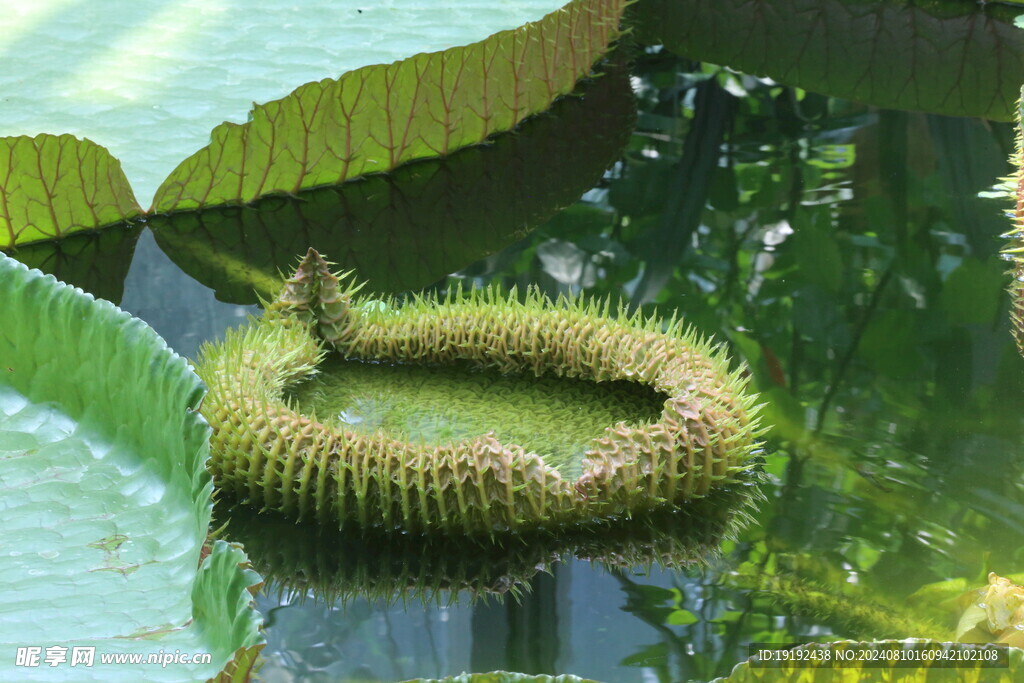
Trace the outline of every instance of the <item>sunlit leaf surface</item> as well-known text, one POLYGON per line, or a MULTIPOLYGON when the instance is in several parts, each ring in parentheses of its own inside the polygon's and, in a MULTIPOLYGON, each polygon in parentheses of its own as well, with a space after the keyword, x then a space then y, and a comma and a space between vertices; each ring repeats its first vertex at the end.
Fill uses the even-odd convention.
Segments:
POLYGON ((421 288, 470 263, 509 245, 584 193, 620 155, 635 122, 635 100, 622 65, 603 64, 602 75, 585 83, 573 96, 560 99, 544 115, 530 118, 512 132, 494 136, 487 145, 473 146, 443 158, 404 165, 393 172, 334 187, 305 192, 296 198, 269 198, 248 207, 228 207, 149 218, 160 247, 188 274, 215 289, 220 300, 255 304, 258 296, 272 298, 282 283, 280 273, 294 269, 296 255, 312 247, 329 254, 344 269, 353 269, 377 291, 395 292, 421 288))
POLYGON ((210 521, 212 483, 205 469, 209 428, 195 411, 204 389, 195 375, 144 323, 0 254, 0 295, 5 320, 0 329, 0 509, 4 522, 0 568, 4 578, 0 608, 0 675, 3 680, 52 680, 73 674, 76 680, 121 681, 198 681, 215 676, 227 665, 246 672, 262 642, 259 615, 251 609, 249 588, 260 581, 239 548, 218 541, 207 558, 199 559, 210 521), (102 655, 170 652, 209 653, 211 662, 167 665, 102 663, 102 655), (39 647, 42 660, 52 647, 65 648, 65 663, 18 667, 15 655, 18 647, 39 647), (71 668, 74 647, 94 647, 94 665, 71 668))
POLYGON ((301 4, 218 0, 121 0, 100 3, 60 0, 5 3, 0 22, 1 90, 0 135, 29 135, 66 132, 101 143, 121 162, 142 205, 150 205, 155 189, 184 157, 208 143, 210 130, 225 120, 242 123, 253 102, 265 102, 283 97, 297 86, 372 64, 385 64, 417 54, 467 44, 540 18, 564 4, 565 0, 395 0, 377 3, 354 0, 304 0, 301 4))
POLYGON ((70 135, 41 134, 33 138, 24 136, 0 138, 0 250, 34 242, 59 238, 85 230, 97 229, 138 216, 141 212, 119 162, 104 148, 88 140, 80 140, 70 135))
POLYGON ((211 144, 182 162, 158 189, 153 208, 158 213, 229 204, 244 204, 269 194, 294 194, 304 189, 335 184, 370 173, 385 172, 411 160, 443 156, 465 146, 483 142, 493 133, 510 130, 527 116, 546 110, 557 96, 570 92, 616 37, 625 0, 574 0, 561 9, 536 22, 514 30, 501 32, 475 44, 417 56, 388 65, 363 67, 337 78, 305 84, 283 99, 255 106, 246 124, 224 123, 213 131, 211 144))

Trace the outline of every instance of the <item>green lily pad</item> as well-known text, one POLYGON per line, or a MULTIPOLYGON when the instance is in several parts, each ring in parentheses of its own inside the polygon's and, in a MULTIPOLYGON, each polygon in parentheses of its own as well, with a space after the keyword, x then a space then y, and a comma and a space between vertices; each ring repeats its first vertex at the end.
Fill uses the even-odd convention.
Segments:
POLYGON ((22 244, 59 238, 81 231, 99 229, 136 217, 142 213, 118 161, 104 148, 89 140, 80 140, 70 135, 41 134, 34 137, 23 136, 0 138, 0 249, 8 249, 22 244))
MULTIPOLYGON (((271 195, 293 195, 313 188, 334 186, 366 175, 390 171, 412 160, 441 158, 463 148, 487 142, 492 135, 514 129, 524 119, 549 109, 558 97, 570 93, 617 38, 626 0, 574 0, 540 20, 468 45, 417 55, 386 65, 362 66, 335 78, 305 83, 286 97, 255 106, 246 124, 224 122, 213 130, 211 143, 180 163, 158 188, 151 212, 166 213, 248 203, 271 195)), ((106 149, 88 140, 44 134, 0 139, 0 250, 121 223, 143 214, 117 161, 106 149)))
POLYGON ((224 123, 213 130, 211 143, 182 162, 157 190, 152 209, 159 214, 213 206, 246 204, 268 195, 293 195, 303 190, 337 184, 369 174, 386 172, 412 160, 441 157, 470 145, 483 143, 493 134, 510 130, 529 116, 547 110, 558 96, 570 93, 617 37, 625 0, 574 0, 542 19, 513 30, 502 31, 474 44, 416 56, 389 64, 358 68, 339 77, 305 84, 284 98, 255 106, 245 124, 224 123))
POLYGON ((204 390, 196 375, 148 326, 115 308, 0 254, 0 301, 4 301, 4 321, 0 331, 0 508, 4 521, 0 565, 4 579, 0 612, 0 679, 25 681, 72 677, 78 680, 131 681, 235 680, 250 670, 262 645, 259 615, 250 607, 250 589, 260 582, 240 548, 218 541, 205 559, 200 559, 210 520, 212 484, 205 468, 209 427, 196 411, 204 390), (136 655, 177 656, 177 663, 104 663, 105 655, 130 657, 136 655), (181 655, 201 655, 201 662, 182 663, 181 655), (91 667, 78 657, 93 655, 91 667))
POLYGON ((102 143, 121 162, 142 204, 149 206, 156 188, 184 156, 208 144, 210 130, 223 121, 243 122, 252 103, 278 99, 302 84, 373 64, 386 64, 423 52, 431 52, 478 41, 498 31, 515 28, 555 10, 569 0, 503 0, 499 2, 456 0, 391 0, 382 3, 305 0, 300 4, 146 0, 112 3, 84 3, 61 0, 36 0, 5 13, 3 33, 4 68, 0 73, 3 106, 0 110, 0 135, 66 132, 102 143))
POLYGON ((311 247, 334 256, 344 269, 353 269, 377 292, 395 292, 418 289, 514 242, 590 189, 619 157, 635 123, 635 100, 622 59, 611 59, 601 64, 602 76, 584 81, 572 96, 559 99, 543 116, 532 117, 510 132, 493 136, 489 143, 464 149, 446 157, 407 164, 395 171, 332 187, 303 192, 297 198, 271 197, 245 207, 226 207, 147 218, 160 247, 180 268, 215 291, 219 300, 250 304, 273 297, 281 285, 280 274, 294 267, 294 255, 311 247), (381 244, 387 243, 387 258, 381 258, 381 244))

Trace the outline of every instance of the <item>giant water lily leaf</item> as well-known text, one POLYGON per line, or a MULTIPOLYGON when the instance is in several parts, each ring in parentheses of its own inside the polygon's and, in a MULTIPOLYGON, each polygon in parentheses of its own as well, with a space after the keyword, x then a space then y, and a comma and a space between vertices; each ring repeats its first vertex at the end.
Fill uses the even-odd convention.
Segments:
POLYGON ((70 135, 41 134, 35 137, 23 136, 0 138, 0 250, 43 240, 57 239, 80 231, 98 229, 138 216, 141 211, 117 160, 104 148, 88 140, 80 140, 70 135))
POLYGON ((236 303, 256 303, 258 295, 269 300, 281 286, 280 273, 294 268, 294 256, 311 246, 330 255, 346 270, 353 269, 377 291, 417 290, 513 242, 583 194, 620 155, 635 122, 635 102, 624 66, 604 63, 601 76, 582 84, 575 96, 559 99, 544 116, 532 117, 513 132, 494 136, 489 145, 466 148, 447 157, 405 165, 393 172, 338 186, 305 192, 296 198, 273 197, 246 207, 226 207, 149 218, 159 245, 186 273, 215 290, 219 299, 236 303))
MULTIPOLYGON (((285 98, 256 106, 247 124, 224 123, 213 131, 211 144, 184 161, 164 182, 153 205, 158 213, 232 204, 244 204, 269 194, 289 194, 391 169, 411 160, 440 157, 511 129, 528 116, 547 110, 556 98, 571 91, 616 38, 625 0, 575 0, 537 22, 497 34, 471 45, 416 56, 390 64, 357 68, 339 78, 307 83, 285 98)), ((117 161, 100 146, 67 135, 6 138, 0 159, 0 249, 62 237, 78 230, 97 229, 135 217, 141 213, 117 161)), ((159 144, 147 139, 147 148, 159 144)))
POLYGON ((691 0, 640 0, 633 10, 639 37, 646 42, 661 43, 676 53, 771 78, 785 84, 888 108, 920 110, 958 116, 978 116, 1002 120, 1011 120, 1020 83, 1024 81, 1024 33, 1012 24, 1018 9, 990 4, 946 1, 930 3, 893 2, 881 0, 776 0, 754 4, 743 0, 727 0, 710 4, 691 0))
POLYGON ((216 677, 240 679, 249 671, 262 644, 258 616, 250 607, 250 590, 259 580, 239 548, 220 541, 200 560, 210 518, 212 483, 205 469, 209 428, 196 411, 204 389, 184 360, 172 353, 149 327, 117 309, 0 254, 0 299, 4 304, 4 320, 0 330, 0 504, 5 527, 0 542, 0 571, 4 577, 0 612, 0 679, 21 681, 62 679, 114 681, 193 681, 216 677), (176 652, 209 655, 210 662, 154 664, 104 664, 102 656, 176 652), (92 666, 75 659, 75 648, 94 648, 92 666), (23 665, 36 653, 42 665, 18 666, 18 647, 42 650, 21 650, 23 665), (53 667, 44 662, 47 655, 64 655, 53 667))
POLYGON ((338 79, 326 79, 301 86, 285 98, 254 107, 247 124, 225 123, 213 130, 211 143, 181 163, 158 189, 152 209, 159 214, 214 206, 245 204, 270 194, 294 194, 306 189, 336 184, 365 175, 392 170, 405 162, 446 155, 513 127, 530 115, 546 110, 557 96, 569 93, 615 39, 625 0, 573 0, 563 8, 518 29, 500 32, 473 44, 350 71, 338 79))
POLYGON ((158 186, 185 156, 209 143, 210 130, 223 121, 243 122, 252 103, 279 99, 302 84, 373 64, 386 64, 415 55, 472 43, 494 33, 537 20, 570 0, 390 0, 376 4, 351 0, 305 0, 301 3, 142 0, 96 3, 61 0, 37 0, 4 13, 1 41, 5 64, 0 74, 3 105, 0 109, 0 135, 65 132, 104 144, 121 163, 141 203, 148 207, 158 186))

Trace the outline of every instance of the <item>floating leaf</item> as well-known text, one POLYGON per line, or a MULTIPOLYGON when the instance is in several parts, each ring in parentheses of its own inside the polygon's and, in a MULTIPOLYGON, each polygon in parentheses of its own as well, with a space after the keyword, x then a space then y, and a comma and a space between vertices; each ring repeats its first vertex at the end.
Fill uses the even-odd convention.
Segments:
POLYGON ((680 55, 727 66, 801 88, 888 108, 922 110, 942 114, 1011 120, 1024 72, 1024 33, 1013 25, 1016 9, 967 2, 894 3, 871 0, 784 0, 754 5, 744 0, 727 0, 711 4, 690 0, 639 0, 633 12, 640 40, 662 44, 680 55))
POLYGON ((226 207, 149 218, 158 243, 176 264, 200 282, 215 289, 219 299, 236 303, 256 303, 257 294, 270 299, 281 286, 281 274, 294 268, 294 255, 312 247, 332 255, 344 269, 356 269, 359 278, 368 280, 374 290, 395 292, 423 288, 449 273, 510 244, 591 188, 621 153, 635 120, 635 102, 625 69, 619 64, 602 65, 604 74, 581 85, 575 96, 560 99, 544 115, 530 118, 512 132, 494 136, 489 144, 469 147, 444 158, 408 164, 392 172, 333 187, 304 192, 297 198, 270 197, 248 207, 226 207))
POLYGON ((1009 160, 1015 171, 1006 183, 1012 188, 1013 206, 1011 215, 1012 229, 1009 234, 1010 242, 1004 250, 1004 254, 1013 264, 1012 272, 1014 277, 1009 288, 1012 301, 1011 318, 1013 325, 1013 331, 1019 352, 1024 356, 1024 121, 1022 121, 1022 105, 1018 104, 1016 111, 1017 119, 1015 149, 1009 160))
POLYGON ((205 468, 209 428, 196 411, 204 390, 194 373, 149 327, 117 309, 0 254, 0 299, 4 304, 4 323, 0 329, 0 508, 5 522, 0 567, 4 577, 0 614, 0 680, 54 680, 54 675, 105 681, 160 681, 201 680, 219 675, 241 677, 251 668, 262 640, 249 589, 259 582, 241 550, 220 540, 204 560, 199 559, 210 521, 212 484, 205 468), (101 656, 176 652, 211 655, 210 663, 152 665, 102 663, 101 656), (35 648, 41 660, 61 647, 68 661, 55 667, 16 665, 17 648, 35 648), (93 666, 71 667, 75 648, 95 648, 93 666))
POLYGON ((41 134, 35 137, 20 136, 0 138, 0 249, 4 250, 29 243, 60 238, 76 232, 103 228, 136 217, 142 213, 118 162, 105 148, 88 140, 80 140, 70 135, 41 134))
POLYGON ((223 343, 204 347, 196 369, 212 388, 202 408, 213 427, 210 468, 221 490, 253 504, 341 528, 444 532, 479 537, 534 529, 558 534, 567 526, 603 524, 616 517, 669 508, 741 480, 761 432, 754 397, 744 393, 745 379, 727 366, 722 353, 675 318, 664 324, 656 316, 628 315, 621 304, 613 317, 608 303, 562 298, 555 302, 531 288, 523 301, 491 289, 416 298, 399 307, 389 299, 382 311, 373 296, 353 296, 362 287, 331 273, 326 261, 312 248, 260 320, 229 334, 223 343), (324 342, 346 357, 376 364, 458 365, 603 382, 623 380, 651 387, 664 398, 659 419, 633 425, 620 421, 591 437, 568 464, 497 438, 494 431, 432 445, 421 438, 379 431, 359 435, 340 422, 309 417, 284 392, 322 363, 324 342), (479 330, 500 330, 500 336, 480 337, 479 330), (590 328, 603 330, 600 337, 582 335, 590 328), (295 453, 301 453, 306 466, 298 467, 295 453), (697 390, 700 400, 685 399, 697 390))
POLYGON ((561 9, 518 29, 500 32, 474 44, 416 56, 390 64, 362 67, 336 78, 302 85, 285 98, 254 107, 247 124, 224 123, 213 130, 211 143, 181 163, 157 190, 152 210, 162 213, 222 205, 246 204, 269 194, 295 194, 302 190, 336 184, 368 174, 391 170, 408 161, 446 155, 469 145, 481 143, 495 133, 510 130, 526 117, 546 110, 557 96, 569 93, 616 38, 625 0, 574 0, 561 9))

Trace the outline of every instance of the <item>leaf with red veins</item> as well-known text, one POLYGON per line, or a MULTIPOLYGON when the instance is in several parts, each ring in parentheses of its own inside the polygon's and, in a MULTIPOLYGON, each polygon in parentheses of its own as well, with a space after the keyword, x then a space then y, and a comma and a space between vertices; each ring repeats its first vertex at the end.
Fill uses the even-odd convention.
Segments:
POLYGON ((118 161, 103 147, 86 139, 81 140, 69 135, 40 134, 34 137, 22 136, 0 138, 0 251, 31 243, 60 238, 76 232, 99 229, 137 217, 142 213, 118 161))
POLYGON ((548 109, 556 97, 570 93, 619 35, 619 23, 628 0, 575 0, 538 21, 494 35, 470 45, 412 57, 387 65, 367 66, 334 78, 305 84, 282 99, 254 106, 249 122, 241 125, 226 123, 213 129, 211 143, 182 162, 158 189, 152 210, 160 214, 215 206, 247 204, 267 195, 295 194, 303 190, 337 184, 369 174, 389 171, 409 161, 442 156, 484 141, 493 134, 510 130, 527 117, 548 109))

